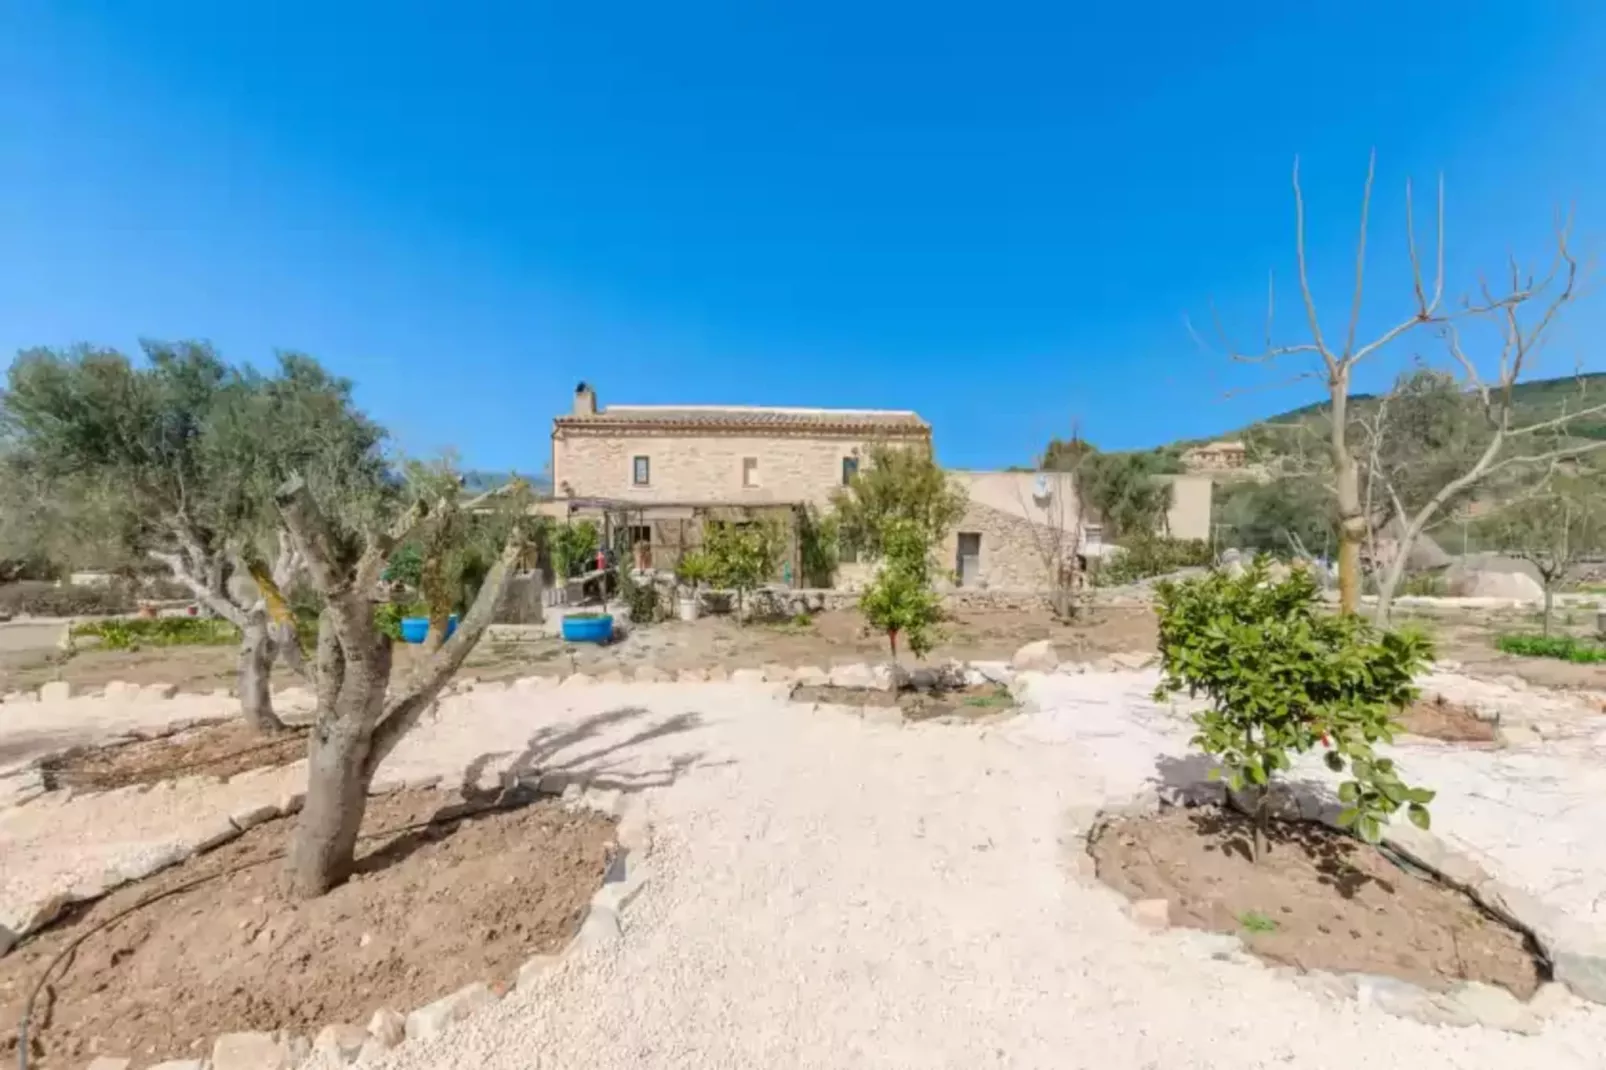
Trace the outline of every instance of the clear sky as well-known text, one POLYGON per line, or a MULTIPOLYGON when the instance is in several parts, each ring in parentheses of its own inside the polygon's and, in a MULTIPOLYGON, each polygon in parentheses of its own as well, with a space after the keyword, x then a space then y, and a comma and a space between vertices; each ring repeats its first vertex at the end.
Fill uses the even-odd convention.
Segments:
MULTIPOLYGON (((1554 207, 1577 202, 1579 246, 1598 251, 1606 212, 1606 5, 1598 2, 995 4, 926 2, 439 3, 6 0, 0 21, 0 350, 88 341, 132 349, 140 336, 212 339, 231 359, 267 361, 276 348, 302 349, 358 381, 362 403, 417 453, 453 445, 475 467, 538 469, 549 457, 549 421, 581 378, 596 383, 603 403, 726 403, 914 408, 933 422, 942 460, 966 468, 1022 463, 1075 419, 1095 444, 1119 449, 1214 433, 1310 399, 1310 389, 1222 397, 1228 388, 1266 381, 1196 347, 1183 315, 1208 323, 1212 300, 1247 346, 1260 334, 1268 269, 1279 271, 1281 323, 1296 336, 1289 164, 1304 158, 1313 270, 1336 332, 1345 312, 1358 198, 1368 150, 1380 153, 1368 325, 1404 310, 1402 182, 1447 178, 1452 294, 1507 254, 1542 255, 1554 207)), ((1605 295, 1576 312, 1547 369, 1606 368, 1593 327, 1606 326, 1605 295)))

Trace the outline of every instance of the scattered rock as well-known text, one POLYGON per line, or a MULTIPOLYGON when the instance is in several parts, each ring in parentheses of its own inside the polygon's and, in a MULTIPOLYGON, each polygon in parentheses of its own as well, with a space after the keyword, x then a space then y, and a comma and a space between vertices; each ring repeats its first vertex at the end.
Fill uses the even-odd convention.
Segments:
POLYGON ((826 686, 829 682, 829 674, 823 669, 817 666, 802 666, 795 670, 793 674, 794 681, 801 685, 817 687, 826 686))
POLYGON ((1496 738, 1501 745, 1509 747, 1533 746, 1542 742, 1543 738, 1538 728, 1531 724, 1503 724, 1496 727, 1496 738))
POLYGON ((577 672, 565 677, 560 685, 563 688, 574 688, 592 686, 595 682, 592 677, 584 673, 577 672))
POLYGON ((290 1038, 281 1033, 242 1032, 219 1035, 212 1050, 210 1070, 293 1070, 297 1062, 290 1038))
POLYGON ((1053 671, 1059 663, 1059 656, 1051 640, 1045 639, 1026 644, 1017 650, 1011 660, 1010 665, 1015 671, 1033 670, 1045 672, 1053 671))
POLYGON ((677 682, 684 683, 690 683, 705 682, 708 678, 703 670, 692 668, 680 669, 676 676, 677 682))
POLYGON ((832 666, 829 672, 829 685, 837 688, 870 689, 878 687, 874 671, 870 666, 862 664, 832 666))
POLYGON ((742 668, 736 670, 730 674, 730 682, 744 686, 764 683, 766 679, 765 671, 758 669, 742 668))
POLYGON ((699 679, 705 679, 710 682, 722 682, 730 679, 730 675, 724 667, 720 666, 714 666, 701 675, 699 679))
POLYGON ((874 682, 871 686, 877 689, 885 691, 898 691, 908 679, 908 675, 899 665, 888 663, 874 666, 871 670, 871 675, 874 682))
POLYGON ((384 1049, 392 1048, 401 1043, 406 1035, 406 1018, 391 1008, 381 1008, 374 1013, 367 1026, 367 1033, 384 1049))
POLYGON ((1606 1004, 1606 948, 1592 943, 1567 941, 1553 943, 1546 948, 1551 960, 1554 980, 1563 984, 1579 997, 1598 1004, 1606 1004))
POLYGON ((1478 1024, 1510 1032, 1533 1034, 1540 1031, 1542 1024, 1540 1017, 1505 988, 1477 982, 1464 982, 1450 994, 1455 1004, 1478 1024))
POLYGON ((177 695, 178 689, 175 684, 167 683, 157 683, 143 686, 140 690, 140 696, 147 699, 162 700, 171 700, 177 695))
POLYGON ((205 1070, 205 1061, 197 1059, 182 1059, 166 1061, 153 1065, 147 1070, 205 1070))
POLYGON ((127 1070, 131 1063, 130 1058, 99 1056, 92 1060, 88 1065, 87 1070, 127 1070))
POLYGON ((1129 912, 1134 921, 1145 928, 1154 929, 1166 929, 1170 923, 1170 902, 1165 899, 1145 899, 1135 901, 1130 905, 1129 912))
POLYGON ((775 663, 768 663, 761 667, 765 682, 790 682, 793 678, 793 673, 788 667, 775 663))
POLYGON ((1387 825, 1382 835, 1384 844, 1419 865, 1439 875, 1452 884, 1466 890, 1475 888, 1489 878, 1482 867, 1465 854, 1451 849, 1437 835, 1404 823, 1387 825))
POLYGON ((521 677, 513 683, 513 690, 520 692, 543 690, 551 687, 556 681, 550 676, 537 676, 521 677))
POLYGON ((625 682, 625 677, 623 671, 619 669, 612 669, 607 671, 599 678, 598 682, 604 684, 617 684, 625 682))
POLYGON ((128 699, 137 695, 139 690, 137 686, 121 680, 113 680, 106 684, 103 691, 103 697, 116 700, 128 699))
POLYGON ((68 681, 53 681, 44 684, 39 689, 39 701, 44 702, 66 701, 73 696, 73 687, 68 681))
POLYGON ((495 1001, 495 997, 485 982, 476 982, 413 1012, 406 1018, 405 1033, 408 1040, 428 1039, 438 1036, 452 1023, 460 1020, 495 1001))
POLYGON ((667 673, 651 665, 642 665, 635 670, 634 678, 637 682, 650 683, 663 682, 670 678, 667 673))
POLYGON ((313 1052, 322 1054, 344 1063, 348 1063, 354 1061, 366 1043, 371 1039, 368 1031, 358 1026, 347 1024, 332 1024, 323 1028, 317 1035, 312 1044, 313 1052))

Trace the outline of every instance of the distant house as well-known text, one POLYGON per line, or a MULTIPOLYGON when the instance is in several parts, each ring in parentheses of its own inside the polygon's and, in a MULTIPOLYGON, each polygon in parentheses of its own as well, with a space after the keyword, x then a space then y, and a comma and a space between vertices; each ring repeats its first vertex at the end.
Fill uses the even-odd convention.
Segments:
POLYGON ((1189 449, 1182 454, 1182 462, 1189 472, 1219 472, 1243 469, 1247 464, 1247 452, 1244 443, 1236 441, 1218 441, 1189 449))

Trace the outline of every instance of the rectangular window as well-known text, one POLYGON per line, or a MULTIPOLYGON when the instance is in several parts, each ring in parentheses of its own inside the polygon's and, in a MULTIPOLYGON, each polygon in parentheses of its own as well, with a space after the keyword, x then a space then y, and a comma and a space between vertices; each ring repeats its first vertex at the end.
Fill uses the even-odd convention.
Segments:
POLYGON ((631 546, 642 544, 650 544, 652 533, 650 525, 631 525, 629 529, 629 541, 631 546))
POLYGON ((650 481, 650 473, 649 458, 645 456, 634 456, 633 461, 633 486, 648 486, 650 481))
POLYGON ((849 485, 858 471, 859 463, 859 458, 850 456, 842 458, 842 484, 845 486, 849 485))
POLYGON ((758 458, 743 458, 742 463, 742 487, 747 488, 754 488, 759 486, 758 469, 758 458))
POLYGON ((849 543, 846 539, 840 539, 838 549, 838 560, 840 564, 854 564, 858 563, 858 554, 856 548, 849 543))

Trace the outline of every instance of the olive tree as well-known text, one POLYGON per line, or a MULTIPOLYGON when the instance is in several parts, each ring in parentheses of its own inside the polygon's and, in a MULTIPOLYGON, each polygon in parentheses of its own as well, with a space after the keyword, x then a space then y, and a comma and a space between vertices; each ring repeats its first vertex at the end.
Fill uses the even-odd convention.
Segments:
POLYGON ((456 630, 435 647, 409 678, 392 691, 393 638, 381 624, 379 609, 385 598, 382 579, 398 547, 413 535, 424 535, 424 576, 441 567, 433 557, 448 543, 432 538, 433 531, 469 523, 472 504, 448 496, 433 502, 421 498, 385 525, 343 523, 336 500, 321 500, 307 480, 295 475, 278 489, 274 498, 290 539, 324 605, 319 621, 315 673, 317 708, 309 745, 308 790, 287 862, 287 882, 293 895, 318 896, 343 882, 351 873, 370 784, 379 766, 434 701, 488 628, 525 546, 528 526, 513 495, 500 496, 512 513, 502 547, 456 630))
POLYGON ((1606 551, 1606 487, 1599 476, 1556 475, 1534 491, 1500 508, 1485 524, 1490 541, 1507 554, 1530 562, 1539 576, 1544 595, 1542 629, 1546 636, 1551 632, 1555 588, 1575 565, 1587 556, 1606 551))
POLYGON ((241 631, 238 688, 243 716, 262 731, 281 727, 271 704, 270 671, 277 657, 299 668, 303 662, 283 593, 301 568, 299 558, 273 507, 273 489, 294 469, 352 510, 360 510, 388 493, 382 429, 354 408, 350 382, 331 376, 307 356, 283 355, 274 374, 228 365, 205 343, 145 343, 143 364, 109 349, 33 350, 22 353, 9 369, 6 388, 0 395, 0 452, 27 471, 50 502, 58 531, 77 531, 118 545, 131 554, 159 562, 209 610, 241 631))
POLYGON ((837 489, 831 499, 842 543, 874 561, 884 555, 887 534, 896 522, 908 521, 928 546, 935 546, 963 515, 968 499, 963 489, 953 483, 927 450, 876 443, 867 450, 867 464, 856 473, 847 487, 837 489))

